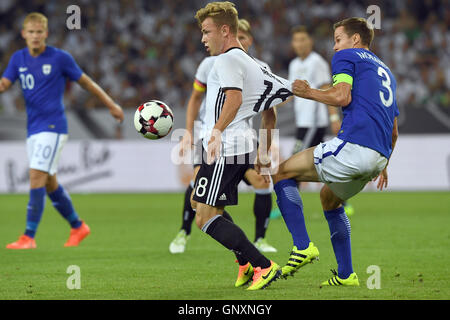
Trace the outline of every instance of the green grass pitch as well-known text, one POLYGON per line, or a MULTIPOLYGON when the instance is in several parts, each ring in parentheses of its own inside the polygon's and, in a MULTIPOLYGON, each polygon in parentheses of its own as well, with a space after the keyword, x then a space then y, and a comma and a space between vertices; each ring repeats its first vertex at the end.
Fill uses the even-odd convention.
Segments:
MULTIPOLYGON (((168 250, 169 244, 181 226, 182 194, 73 194, 72 199, 80 217, 88 223, 93 233, 77 248, 63 248, 69 234, 69 227, 48 201, 36 238, 38 248, 34 250, 7 250, 4 245, 16 240, 24 229, 27 195, 0 195, 0 299, 84 299, 217 300, 334 299, 450 299, 450 194, 446 192, 374 192, 358 194, 351 201, 357 213, 351 217, 353 264, 360 281, 360 288, 319 288, 320 283, 332 275, 329 269, 337 268, 329 237, 328 226, 321 210, 317 193, 302 193, 309 236, 320 249, 320 261, 304 267, 294 277, 274 282, 268 289, 250 293, 241 288, 234 288, 237 267, 234 256, 194 226, 185 254, 171 255, 168 250), (66 271, 71 264, 80 267, 80 289, 68 289, 67 281, 71 274, 66 271), (368 266, 379 266, 380 289, 369 289, 367 283, 373 274, 368 266)), ((290 236, 282 218, 271 220, 266 239, 279 250, 266 256, 282 265, 287 261, 292 244, 290 236)), ((253 241, 254 231, 253 200, 254 194, 239 195, 239 205, 227 209, 249 238, 253 241)))

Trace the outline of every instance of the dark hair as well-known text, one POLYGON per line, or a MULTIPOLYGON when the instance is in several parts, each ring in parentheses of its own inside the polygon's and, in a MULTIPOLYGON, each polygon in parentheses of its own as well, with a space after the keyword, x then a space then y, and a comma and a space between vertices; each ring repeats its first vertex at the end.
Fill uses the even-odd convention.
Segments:
POLYGON ((296 33, 306 33, 309 37, 310 35, 309 29, 306 26, 302 25, 296 25, 298 26, 294 26, 291 30, 291 35, 294 35, 296 33))
POLYGON ((371 44, 374 37, 374 30, 367 23, 366 19, 355 17, 351 17, 353 18, 348 18, 338 22, 334 24, 333 29, 335 30, 339 27, 344 27, 345 33, 350 37, 356 33, 360 35, 362 44, 370 47, 371 44))

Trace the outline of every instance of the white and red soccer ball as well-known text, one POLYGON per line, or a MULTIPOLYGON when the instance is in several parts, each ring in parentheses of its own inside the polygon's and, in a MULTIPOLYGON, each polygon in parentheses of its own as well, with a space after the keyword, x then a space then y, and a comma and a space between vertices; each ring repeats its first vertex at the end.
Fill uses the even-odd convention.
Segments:
POLYGON ((173 114, 170 108, 163 102, 156 100, 151 100, 139 106, 136 111, 134 117, 134 124, 137 131, 142 134, 145 138, 154 140, 159 139, 167 135, 171 131, 173 124, 173 114))

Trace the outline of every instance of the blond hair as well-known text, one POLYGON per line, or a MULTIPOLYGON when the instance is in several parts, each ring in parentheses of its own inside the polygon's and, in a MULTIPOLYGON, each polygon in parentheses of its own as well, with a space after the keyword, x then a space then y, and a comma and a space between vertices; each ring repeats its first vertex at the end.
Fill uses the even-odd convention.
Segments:
POLYGON ((200 26, 206 18, 210 17, 218 27, 225 25, 229 25, 231 34, 237 34, 238 26, 238 12, 234 4, 228 1, 223 2, 214 2, 208 3, 205 7, 198 10, 195 16, 200 26))
POLYGON ((32 12, 25 17, 23 24, 23 28, 25 28, 25 25, 30 22, 38 22, 43 24, 46 30, 47 28, 48 30, 48 20, 46 16, 38 12, 32 12))
POLYGON ((239 19, 238 22, 238 30, 243 32, 251 36, 252 36, 251 30, 251 26, 247 19, 239 19))

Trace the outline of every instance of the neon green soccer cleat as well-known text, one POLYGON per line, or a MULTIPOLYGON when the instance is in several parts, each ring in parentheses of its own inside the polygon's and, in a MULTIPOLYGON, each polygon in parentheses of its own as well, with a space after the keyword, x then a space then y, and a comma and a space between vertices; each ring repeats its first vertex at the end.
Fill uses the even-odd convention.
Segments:
POLYGON ((312 263, 315 260, 319 260, 319 252, 318 248, 314 246, 315 245, 310 241, 308 248, 299 251, 295 245, 292 250, 287 264, 282 267, 282 278, 286 278, 293 275, 298 269, 302 267, 308 263, 312 263))
POLYGON ((279 265, 272 261, 270 267, 263 269, 259 267, 254 268, 253 282, 246 290, 256 290, 263 289, 269 286, 272 282, 277 280, 281 276, 281 271, 279 265))
POLYGON ((247 263, 247 264, 243 266, 239 265, 239 271, 237 279, 235 283, 235 287, 239 287, 243 286, 249 282, 250 282, 254 273, 254 270, 251 264, 249 263, 247 263))
POLYGON ((354 272, 350 274, 348 278, 344 279, 339 278, 336 271, 335 270, 331 270, 334 275, 333 277, 328 280, 321 283, 320 287, 325 286, 359 286, 359 281, 357 276, 354 272))

